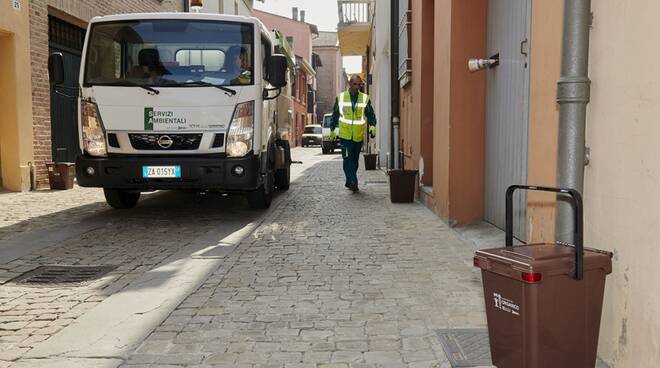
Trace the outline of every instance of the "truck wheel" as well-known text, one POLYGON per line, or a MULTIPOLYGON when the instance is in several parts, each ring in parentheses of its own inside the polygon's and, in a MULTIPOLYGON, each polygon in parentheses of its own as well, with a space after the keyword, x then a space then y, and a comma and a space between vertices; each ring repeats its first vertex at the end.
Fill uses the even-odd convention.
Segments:
POLYGON ((279 169, 276 171, 274 181, 275 179, 275 185, 278 190, 282 190, 285 191, 289 189, 290 187, 290 165, 286 165, 288 166, 285 168, 279 169))
POLYGON ((247 198, 249 206, 253 209, 266 209, 270 207, 272 200, 273 196, 272 192, 267 194, 264 186, 262 185, 260 188, 252 192, 247 193, 247 198))
POLYGON ((139 200, 140 196, 140 192, 136 191, 123 190, 111 189, 104 189, 104 193, 107 203, 112 207, 116 209, 127 209, 135 207, 139 200))
POLYGON ((288 142, 284 141, 280 141, 279 145, 285 149, 285 153, 286 157, 285 159, 286 163, 286 167, 276 170, 274 176, 274 180, 275 186, 278 190, 287 191, 290 187, 290 179, 291 157, 290 146, 288 142))

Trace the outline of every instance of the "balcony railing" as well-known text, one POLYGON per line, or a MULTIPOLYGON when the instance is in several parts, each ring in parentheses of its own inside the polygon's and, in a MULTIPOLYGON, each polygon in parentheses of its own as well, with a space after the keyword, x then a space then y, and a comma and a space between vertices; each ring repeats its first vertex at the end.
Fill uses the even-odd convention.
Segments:
POLYGON ((372 14, 374 5, 372 0, 338 0, 339 22, 339 26, 360 25, 370 24, 372 20, 372 14))

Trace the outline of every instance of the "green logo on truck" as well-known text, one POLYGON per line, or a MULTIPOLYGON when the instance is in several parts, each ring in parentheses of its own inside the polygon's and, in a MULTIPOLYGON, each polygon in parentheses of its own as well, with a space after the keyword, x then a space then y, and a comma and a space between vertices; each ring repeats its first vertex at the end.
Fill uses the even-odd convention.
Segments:
POLYGON ((145 107, 144 110, 144 130, 148 131, 152 131, 153 129, 153 125, 154 109, 151 107, 145 107))
POLYGON ((177 110, 156 108, 152 107, 144 107, 144 131, 163 130, 179 130, 189 128, 188 120, 184 112, 177 110))

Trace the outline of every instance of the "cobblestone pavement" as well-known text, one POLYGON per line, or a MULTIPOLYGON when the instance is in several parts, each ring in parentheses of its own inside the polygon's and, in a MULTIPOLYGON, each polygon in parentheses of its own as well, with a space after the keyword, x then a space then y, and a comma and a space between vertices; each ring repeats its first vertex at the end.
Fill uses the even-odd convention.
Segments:
POLYGON ((43 241, 46 246, 12 260, 0 259, 0 367, 4 367, 24 355, 38 344, 47 340, 91 309, 200 237, 217 230, 219 223, 230 229, 239 229, 262 213, 249 210, 243 197, 224 197, 217 195, 202 196, 192 192, 163 192, 147 194, 135 210, 117 212, 107 206, 99 189, 76 188, 68 191, 41 191, 29 193, 0 193, 0 253, 43 241), (113 265, 118 267, 104 277, 90 284, 79 286, 24 287, 7 281, 41 265, 113 265))
POLYGON ((461 239, 432 213, 420 204, 390 204, 386 175, 379 171, 360 172, 361 192, 353 194, 343 188, 340 157, 335 155, 321 156, 317 149, 297 150, 294 158, 306 161, 304 174, 292 187, 287 200, 279 202, 258 229, 241 243, 214 274, 158 327, 129 358, 122 367, 323 367, 327 368, 358 367, 450 367, 434 336, 433 329, 483 327, 485 323, 480 277, 472 265, 473 247, 461 239))

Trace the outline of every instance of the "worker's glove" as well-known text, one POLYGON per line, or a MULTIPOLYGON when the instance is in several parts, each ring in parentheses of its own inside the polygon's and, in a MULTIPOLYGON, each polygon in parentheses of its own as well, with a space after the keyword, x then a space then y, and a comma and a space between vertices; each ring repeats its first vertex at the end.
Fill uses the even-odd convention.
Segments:
POLYGON ((375 138, 376 134, 376 127, 374 126, 370 126, 369 128, 369 132, 370 138, 375 138))
POLYGON ((330 141, 335 141, 337 140, 337 136, 336 135, 335 130, 331 130, 329 138, 330 141))

